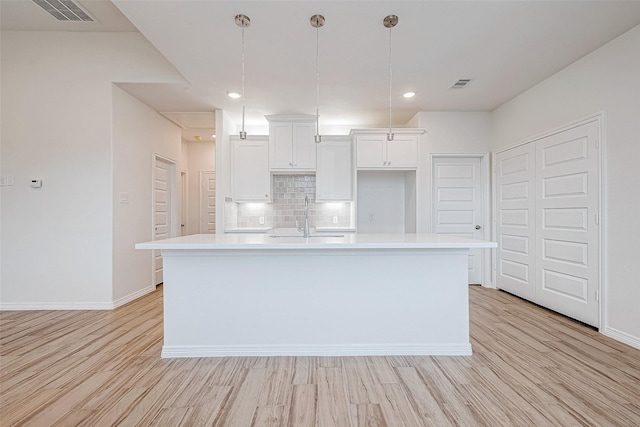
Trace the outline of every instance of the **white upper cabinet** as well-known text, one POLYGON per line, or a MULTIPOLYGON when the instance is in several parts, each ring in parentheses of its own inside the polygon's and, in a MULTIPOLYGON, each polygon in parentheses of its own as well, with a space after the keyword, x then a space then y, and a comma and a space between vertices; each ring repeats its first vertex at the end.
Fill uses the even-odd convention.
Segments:
POLYGON ((269 138, 266 136, 250 136, 245 140, 241 140, 236 136, 231 136, 232 174, 233 200, 237 202, 269 202, 271 199, 271 184, 269 166, 269 154, 268 143, 269 138))
POLYGON ((354 138, 356 146, 357 168, 413 169, 418 167, 418 154, 419 138, 425 131, 421 129, 394 129, 394 141, 387 141, 387 130, 379 129, 374 129, 370 130, 352 130, 352 135, 354 138))
POLYGON ((345 136, 334 139, 329 137, 323 137, 323 141, 317 145, 316 199, 316 201, 330 202, 331 201, 349 201, 353 199, 353 189, 352 148, 350 138, 345 136))
POLYGON ((315 171, 316 167, 316 146, 314 138, 315 130, 315 116, 309 115, 296 115, 292 116, 265 116, 269 122, 269 142, 270 162, 271 170, 282 171, 315 171))

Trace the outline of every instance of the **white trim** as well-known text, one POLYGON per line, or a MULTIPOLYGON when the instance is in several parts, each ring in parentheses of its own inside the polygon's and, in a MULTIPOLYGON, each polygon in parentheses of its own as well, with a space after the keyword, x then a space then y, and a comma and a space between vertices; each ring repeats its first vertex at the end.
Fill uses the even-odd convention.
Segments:
POLYGON ((640 338, 608 326, 607 326, 600 330, 604 335, 640 350, 640 338))
MULTIPOLYGON (((435 204, 433 177, 434 170, 433 165, 436 158, 450 157, 471 158, 479 158, 482 181, 481 185, 482 193, 482 207, 481 207, 483 219, 482 224, 482 240, 488 240, 490 235, 495 242, 495 233, 491 219, 492 193, 492 181, 490 173, 491 169, 490 163, 491 157, 491 153, 485 152, 483 153, 431 153, 430 158, 430 180, 431 192, 430 196, 431 202, 429 232, 433 232, 434 228, 434 221, 433 208, 435 204)), ((485 250, 481 251, 482 262, 482 276, 480 284, 484 287, 495 288, 495 284, 492 267, 496 249, 491 249, 490 257, 486 255, 485 250)))
POLYGON ((152 286, 149 286, 132 293, 116 300, 112 304, 112 308, 117 308, 130 302, 143 296, 156 290, 156 285, 152 286))
POLYGON ((444 343, 442 344, 402 344, 380 345, 373 344, 353 345, 282 345, 266 345, 208 346, 163 346, 161 356, 163 358, 208 357, 247 356, 384 356, 388 355, 445 356, 472 356, 472 348, 470 343, 464 344, 444 343))
POLYGON ((38 302, 16 303, 0 303, 0 311, 58 311, 62 310, 66 311, 87 310, 112 310, 128 303, 156 290, 156 286, 149 286, 112 302, 38 302))
POLYGON ((27 302, 25 303, 0 303, 0 311, 38 311, 43 310, 47 311, 60 310, 70 311, 71 310, 112 310, 114 306, 113 302, 60 302, 62 303, 54 302, 27 302))
POLYGON ((506 151, 524 145, 528 144, 555 134, 560 133, 573 128, 578 127, 591 122, 599 120, 601 127, 604 122, 604 112, 597 112, 599 113, 592 114, 586 117, 552 129, 521 140, 518 142, 498 149, 492 152, 495 154, 506 151))

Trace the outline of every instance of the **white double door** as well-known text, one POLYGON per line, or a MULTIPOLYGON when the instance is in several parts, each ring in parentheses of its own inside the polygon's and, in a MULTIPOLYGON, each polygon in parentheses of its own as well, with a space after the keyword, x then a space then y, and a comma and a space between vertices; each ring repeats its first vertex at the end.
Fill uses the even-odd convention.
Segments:
MULTIPOLYGON (((484 235, 482 227, 484 223, 483 214, 483 191, 486 184, 483 177, 480 157, 440 156, 434 156, 432 162, 433 196, 433 232, 437 234, 446 234, 475 239, 483 239, 484 235)), ((469 284, 482 284, 483 270, 483 253, 481 249, 471 249, 469 253, 469 284)))
POLYGON ((551 135, 530 143, 496 154, 496 229, 498 244, 496 274, 497 287, 593 326, 599 326, 599 278, 600 274, 599 253, 600 248, 599 235, 599 121, 593 121, 551 135))

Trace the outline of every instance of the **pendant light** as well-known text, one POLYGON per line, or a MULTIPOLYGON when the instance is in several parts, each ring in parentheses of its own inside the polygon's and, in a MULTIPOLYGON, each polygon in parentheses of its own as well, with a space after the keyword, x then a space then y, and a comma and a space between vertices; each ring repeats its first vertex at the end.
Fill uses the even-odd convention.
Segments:
POLYGON ((315 142, 320 144, 321 140, 321 136, 319 132, 319 66, 319 28, 323 26, 325 22, 324 16, 318 14, 311 16, 310 21, 311 25, 316 29, 316 125, 315 142))
POLYGON ((392 130, 391 103, 392 95, 392 40, 391 36, 392 32, 392 28, 396 26, 398 22, 398 17, 395 15, 387 15, 383 20, 383 26, 389 29, 389 131, 387 135, 387 141, 393 141, 394 137, 392 130))
POLYGON ((250 23, 250 18, 243 14, 239 14, 235 16, 235 22, 242 30, 242 75, 241 92, 241 96, 243 101, 242 112, 242 126, 241 130, 239 134, 241 140, 246 140, 247 134, 245 130, 245 109, 246 105, 245 90, 245 49, 244 45, 245 39, 245 28, 249 27, 250 23))

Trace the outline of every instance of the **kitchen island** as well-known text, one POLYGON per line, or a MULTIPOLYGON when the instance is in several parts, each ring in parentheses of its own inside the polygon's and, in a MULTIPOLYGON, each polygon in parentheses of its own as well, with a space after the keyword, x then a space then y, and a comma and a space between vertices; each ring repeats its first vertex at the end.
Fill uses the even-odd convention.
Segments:
POLYGON ((339 237, 273 237, 267 234, 209 234, 188 236, 137 244, 136 249, 161 249, 164 265, 164 344, 161 357, 264 356, 423 355, 470 355, 468 283, 468 252, 470 248, 495 248, 495 243, 442 235, 422 234, 349 234, 339 237))

